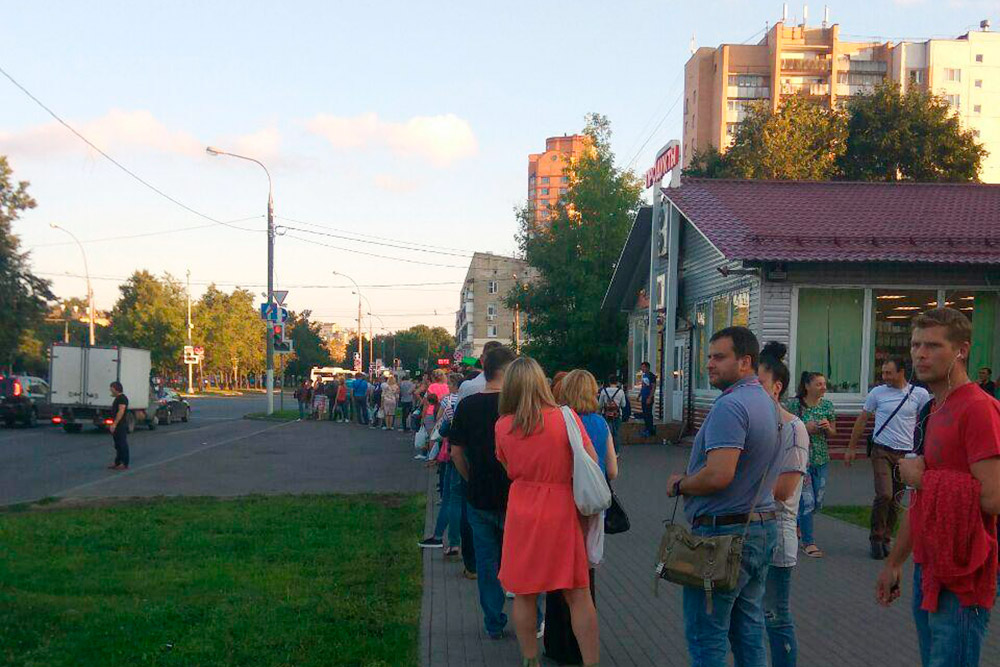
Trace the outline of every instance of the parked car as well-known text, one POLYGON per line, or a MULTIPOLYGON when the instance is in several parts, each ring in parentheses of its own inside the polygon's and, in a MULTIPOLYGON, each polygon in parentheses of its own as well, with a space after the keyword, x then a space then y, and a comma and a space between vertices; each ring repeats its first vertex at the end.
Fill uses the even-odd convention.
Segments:
POLYGON ((0 417, 8 428, 19 422, 28 427, 34 427, 40 420, 49 420, 53 414, 49 397, 49 385, 45 380, 32 376, 14 374, 0 377, 0 417))
POLYGON ((188 422, 190 418, 191 410, 190 404, 174 390, 169 388, 162 388, 157 395, 157 404, 156 417, 161 425, 168 425, 177 420, 184 422, 188 422))

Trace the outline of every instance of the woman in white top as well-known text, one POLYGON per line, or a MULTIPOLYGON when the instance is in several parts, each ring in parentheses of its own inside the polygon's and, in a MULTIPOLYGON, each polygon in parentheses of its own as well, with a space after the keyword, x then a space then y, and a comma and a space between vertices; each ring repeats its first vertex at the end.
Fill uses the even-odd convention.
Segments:
POLYGON ((611 375, 607 384, 598 394, 598 411, 604 416, 608 423, 613 438, 617 443, 617 432, 626 412, 626 407, 628 400, 627 391, 619 385, 617 376, 611 375))
POLYGON ((809 436, 803 421, 782 407, 781 400, 790 382, 789 371, 783 360, 786 353, 786 345, 770 341, 761 352, 758 371, 759 379, 763 387, 775 399, 782 422, 781 432, 782 454, 778 461, 781 469, 773 491, 777 504, 778 539, 768 572, 764 600, 765 621, 770 645, 772 667, 793 667, 797 660, 797 646, 790 604, 791 572, 797 561, 797 546, 796 521, 802 487, 802 481, 808 465, 809 436))

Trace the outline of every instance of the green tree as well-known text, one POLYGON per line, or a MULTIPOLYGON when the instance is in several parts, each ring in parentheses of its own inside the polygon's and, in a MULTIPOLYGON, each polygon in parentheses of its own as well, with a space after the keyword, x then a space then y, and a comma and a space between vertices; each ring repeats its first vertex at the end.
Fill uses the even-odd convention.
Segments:
POLYGON ((710 146, 704 150, 695 149, 692 153, 688 166, 682 171, 685 176, 704 178, 724 178, 729 177, 729 169, 724 155, 714 146, 710 146))
POLYGON ((239 387, 244 376, 263 372, 265 365, 266 327, 254 304, 254 296, 249 290, 236 288, 229 295, 212 284, 193 307, 192 318, 194 326, 193 343, 205 348, 204 370, 221 376, 228 386, 239 387))
POLYGON ((625 319, 620 313, 601 311, 600 305, 633 220, 641 204, 641 185, 634 173, 616 168, 610 145, 611 129, 607 118, 598 114, 589 114, 584 132, 589 137, 590 149, 567 168, 571 187, 549 221, 536 221, 529 207, 522 208, 518 213, 520 224, 519 243, 524 257, 539 276, 524 288, 514 290, 505 298, 510 307, 518 306, 526 320, 526 331, 530 340, 523 352, 536 358, 549 373, 576 368, 588 368, 600 377, 616 369, 623 354, 626 336, 625 319))
POLYGON ((166 374, 180 370, 183 360, 183 347, 186 343, 186 294, 182 284, 167 273, 161 280, 146 270, 136 271, 119 289, 121 295, 111 311, 111 336, 116 344, 150 350, 153 368, 158 374, 166 374))
POLYGON ((964 130, 944 98, 915 87, 903 94, 897 83, 885 82, 870 93, 853 97, 849 103, 848 137, 845 151, 839 159, 839 167, 844 179, 869 181, 968 182, 978 180, 981 163, 987 152, 976 140, 971 130, 964 130))
POLYGON ((838 175, 838 157, 844 153, 847 139, 847 118, 841 110, 827 108, 797 96, 785 98, 775 112, 765 101, 751 105, 744 120, 739 124, 732 144, 721 160, 722 164, 713 165, 725 176, 737 178, 775 180, 828 180, 838 175))
POLYGON ((312 311, 306 310, 299 313, 290 312, 288 337, 292 340, 294 352, 286 357, 285 374, 300 377, 308 377, 311 369, 315 366, 330 366, 332 362, 328 348, 319 334, 320 324, 316 322, 310 322, 308 318, 312 311))
POLYGON ((13 172, 5 156, 0 155, 0 309, 4 314, 4 326, 0 328, 0 363, 10 368, 32 359, 37 339, 33 333, 25 334, 39 326, 47 310, 47 301, 53 298, 49 281, 40 278, 31 272, 28 253, 20 251, 20 240, 12 231, 13 222, 19 219, 22 212, 35 207, 36 203, 28 193, 28 181, 13 182, 12 178, 13 172))

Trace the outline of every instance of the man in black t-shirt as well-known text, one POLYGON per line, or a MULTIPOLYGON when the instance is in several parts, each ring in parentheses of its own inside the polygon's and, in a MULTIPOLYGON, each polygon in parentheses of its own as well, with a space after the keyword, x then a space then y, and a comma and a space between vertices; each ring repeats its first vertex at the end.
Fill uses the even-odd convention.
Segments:
POLYGON ((114 470, 127 470, 130 462, 129 449, 127 438, 127 410, 129 402, 127 397, 123 392, 123 387, 120 382, 116 381, 110 384, 111 393, 114 398, 112 406, 112 415, 113 421, 109 428, 110 433, 112 434, 116 455, 114 463, 108 468, 114 470))
POLYGON ((480 602, 483 612, 486 632, 493 639, 501 638, 508 619, 503 612, 505 594, 498 579, 503 533, 504 516, 510 480, 495 454, 495 425, 499 416, 499 395, 503 382, 504 369, 516 357, 508 347, 496 347, 485 354, 483 360, 486 387, 482 392, 462 399, 457 408, 450 427, 449 440, 452 460, 462 477, 467 480, 466 497, 469 507, 469 522, 472 528, 480 602))

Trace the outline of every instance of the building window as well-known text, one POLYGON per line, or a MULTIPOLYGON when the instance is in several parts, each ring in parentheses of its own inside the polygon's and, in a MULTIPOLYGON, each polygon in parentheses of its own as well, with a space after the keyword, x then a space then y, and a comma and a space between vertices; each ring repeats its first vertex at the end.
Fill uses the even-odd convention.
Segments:
POLYGON ((973 136, 977 138, 979 138, 981 133, 980 134, 980 130, 976 129, 973 129, 972 132, 973 136))
POLYGON ((977 63, 981 63, 985 60, 983 54, 976 54, 975 56, 975 60, 977 63))
POLYGON ((562 195, 568 194, 567 193, 567 188, 560 188, 559 190, 559 194, 562 195))
POLYGON ((972 341, 969 357, 968 370, 971 377, 975 378, 979 369, 986 367, 993 368, 995 359, 993 358, 995 334, 997 326, 998 296, 996 292, 979 292, 951 291, 946 293, 946 303, 951 307, 958 309, 972 321, 972 341))
POLYGON ((545 196, 549 195, 549 188, 542 188, 541 191, 541 195, 545 196))
POLYGON ((496 338, 498 334, 497 333, 497 325, 487 325, 487 337, 492 338, 496 338))
POLYGON ((695 349, 693 357, 696 368, 694 369, 695 383, 695 388, 707 390, 709 386, 706 368, 709 333, 708 326, 708 302, 696 305, 694 322, 696 326, 695 349))
POLYGON ((944 71, 945 76, 945 80, 951 82, 961 82, 961 70, 953 68, 945 68, 944 71))
POLYGON ((873 290, 872 349, 869 354, 871 368, 868 388, 881 383, 881 366, 887 359, 900 358, 909 361, 910 355, 910 336, 913 318, 921 312, 937 306, 937 290, 909 290, 888 289, 884 290, 873 290))
POLYGON ((805 288, 799 291, 797 320, 795 369, 797 373, 808 371, 825 374, 829 391, 836 393, 860 393, 863 332, 864 289, 827 289, 805 288))
POLYGON ((976 104, 978 105, 974 105, 973 110, 974 114, 981 114, 982 109, 980 105, 976 104))
POLYGON ((487 306, 487 319, 492 320, 496 318, 497 314, 497 304, 493 303, 489 303, 487 306))
POLYGON ((921 85, 925 82, 924 79, 925 75, 924 70, 920 69, 912 69, 908 71, 909 76, 909 80, 911 84, 921 85))
POLYGON ((983 83, 982 79, 976 79, 974 82, 974 86, 977 88, 982 88, 982 83, 983 83))
POLYGON ((665 274, 661 274, 656 277, 656 309, 665 309, 665 292, 666 288, 665 279, 666 278, 665 274))
POLYGON ((542 184, 549 184, 550 178, 548 177, 542 177, 541 182, 542 180, 542 184))
POLYGON ((562 176, 561 179, 561 183, 566 184, 570 183, 569 182, 569 177, 567 176, 562 176))
POLYGON ((736 133, 737 127, 739 123, 727 123, 726 126, 727 136, 734 137, 736 133))
POLYGON ((498 282, 494 280, 490 280, 488 284, 488 294, 496 294, 498 291, 498 282))
POLYGON ((730 326, 731 304, 731 296, 727 294, 716 297, 712 302, 712 332, 713 334, 724 328, 730 326))
POLYGON ((749 327, 750 292, 747 290, 735 293, 732 298, 732 306, 731 311, 730 326, 738 326, 749 327))
POLYGON ((956 110, 960 110, 961 106, 960 95, 944 95, 945 99, 948 104, 956 110))

